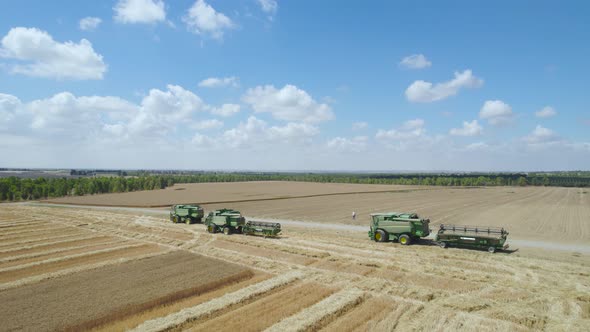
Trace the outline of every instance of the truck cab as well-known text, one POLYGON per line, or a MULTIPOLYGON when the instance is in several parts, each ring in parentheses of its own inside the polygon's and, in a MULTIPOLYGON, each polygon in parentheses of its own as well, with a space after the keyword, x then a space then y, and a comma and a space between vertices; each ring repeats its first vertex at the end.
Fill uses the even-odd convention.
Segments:
POLYGON ((368 234, 371 239, 378 242, 397 241, 404 245, 408 245, 414 241, 418 241, 422 237, 427 237, 430 233, 429 224, 430 220, 421 218, 415 213, 384 212, 386 213, 375 213, 371 214, 371 220, 370 229, 368 234))

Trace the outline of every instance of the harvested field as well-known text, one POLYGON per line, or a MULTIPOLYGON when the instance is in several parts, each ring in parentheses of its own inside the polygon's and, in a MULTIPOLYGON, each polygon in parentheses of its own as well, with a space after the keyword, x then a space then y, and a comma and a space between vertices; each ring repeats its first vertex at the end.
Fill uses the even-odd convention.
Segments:
POLYGON ((217 183, 177 184, 162 190, 144 191, 125 193, 106 194, 80 197, 65 197, 48 200, 48 202, 57 203, 108 206, 153 207, 169 206, 173 204, 188 203, 222 203, 246 201, 271 200, 299 197, 321 196, 337 194, 350 194, 362 192, 377 192, 400 191, 414 189, 424 189, 424 187, 388 185, 372 185, 356 184, 291 182, 269 181, 254 181, 252 182, 217 183))
MULTIPOLYGON (((549 244, 569 239, 580 248, 588 245, 588 198, 569 188, 428 188, 421 191, 351 194, 236 203, 226 206, 240 209, 251 216, 304 221, 300 223, 284 223, 282 235, 277 239, 240 235, 208 234, 203 225, 171 224, 165 210, 63 207, 0 204, 0 278, 9 278, 0 282, 0 303, 8 303, 0 318, 11 323, 0 330, 22 327, 26 330, 38 330, 46 320, 50 329, 113 331, 210 330, 262 330, 389 331, 393 330, 524 331, 590 331, 590 255, 585 251, 556 251, 550 246, 543 250, 523 247, 519 250, 490 254, 484 251, 440 248, 427 241, 411 246, 369 241, 364 227, 334 227, 367 226, 366 214, 374 210, 407 210, 422 213, 434 221, 476 224, 511 223, 509 240, 517 238, 549 244), (42 233, 23 225, 44 219, 42 233), (349 214, 353 207, 361 218, 353 223, 349 214), (76 232, 62 237, 52 235, 70 229, 76 232), (545 229, 554 233, 552 238, 545 237, 545 229)), ((223 205, 211 204, 206 209, 223 205)))
POLYGON ((347 224, 364 226, 368 224, 370 213, 382 211, 412 211, 431 219, 433 228, 442 223, 506 227, 517 239, 590 244, 590 225, 587 221, 590 214, 590 195, 584 194, 581 188, 540 187, 503 187, 457 188, 374 185, 332 184, 289 182, 244 182, 240 183, 211 183, 178 185, 164 190, 63 198, 50 201, 75 204, 130 206, 165 206, 180 202, 204 204, 206 211, 230 206, 251 217, 347 224), (357 212, 357 220, 350 219, 352 211, 357 212))
POLYGON ((261 331, 273 325, 279 321, 281 317, 288 317, 318 302, 332 293, 330 289, 320 285, 312 283, 298 283, 285 288, 237 309, 228 311, 223 314, 207 320, 203 322, 198 321, 184 328, 189 331, 257 331, 261 331))
POLYGON ((95 271, 87 271, 64 277, 0 292, 0 303, 12 303, 10 307, 2 310, 0 319, 5 323, 2 329, 20 329, 34 331, 50 331, 58 329, 84 330, 118 318, 181 299, 205 291, 217 288, 234 280, 239 280, 252 277, 251 273, 245 273, 246 269, 200 256, 183 252, 176 252, 168 254, 108 267, 95 271), (208 285, 219 280, 224 282, 220 285, 208 285))

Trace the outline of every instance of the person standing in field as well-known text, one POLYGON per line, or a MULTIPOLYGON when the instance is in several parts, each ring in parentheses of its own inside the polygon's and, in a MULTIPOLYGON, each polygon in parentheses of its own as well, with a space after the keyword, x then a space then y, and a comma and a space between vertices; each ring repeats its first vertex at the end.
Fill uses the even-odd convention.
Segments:
POLYGON ((352 213, 352 219, 355 220, 356 218, 356 213, 354 210, 352 213))

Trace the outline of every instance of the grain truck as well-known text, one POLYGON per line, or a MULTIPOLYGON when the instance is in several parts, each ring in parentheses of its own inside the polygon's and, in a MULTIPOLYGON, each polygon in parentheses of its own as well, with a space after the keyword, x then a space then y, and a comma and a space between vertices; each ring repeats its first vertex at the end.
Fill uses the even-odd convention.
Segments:
POLYGON ((179 204, 177 205, 173 205, 170 210, 170 219, 173 223, 186 222, 188 225, 195 222, 200 223, 204 215, 204 209, 197 205, 185 205, 179 204))
POLYGON ((434 240, 443 248, 451 246, 460 247, 479 249, 487 249, 491 254, 499 250, 504 250, 508 248, 508 244, 505 244, 509 233, 503 228, 479 226, 455 225, 441 224, 438 232, 434 240))
POLYGON ((420 238, 428 236, 430 233, 429 224, 430 220, 421 218, 415 213, 385 212, 387 213, 375 213, 371 214, 371 220, 370 229, 368 233, 369 238, 377 242, 396 241, 403 245, 408 245, 413 242, 417 242, 420 238))

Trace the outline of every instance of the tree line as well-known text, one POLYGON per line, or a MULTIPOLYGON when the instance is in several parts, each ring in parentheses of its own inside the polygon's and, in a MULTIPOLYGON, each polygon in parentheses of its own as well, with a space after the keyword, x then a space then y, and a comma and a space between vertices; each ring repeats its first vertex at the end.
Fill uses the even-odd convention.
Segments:
POLYGON ((180 183, 227 182, 258 181, 296 181, 330 183, 387 184, 410 185, 455 186, 547 186, 590 187, 590 177, 550 175, 546 174, 505 173, 480 175, 464 174, 405 174, 309 173, 212 173, 193 174, 166 174, 152 175, 143 173, 137 176, 50 178, 39 177, 34 179, 13 177, 0 178, 0 201, 34 200, 67 196, 77 196, 107 193, 114 193, 161 189, 180 183))

